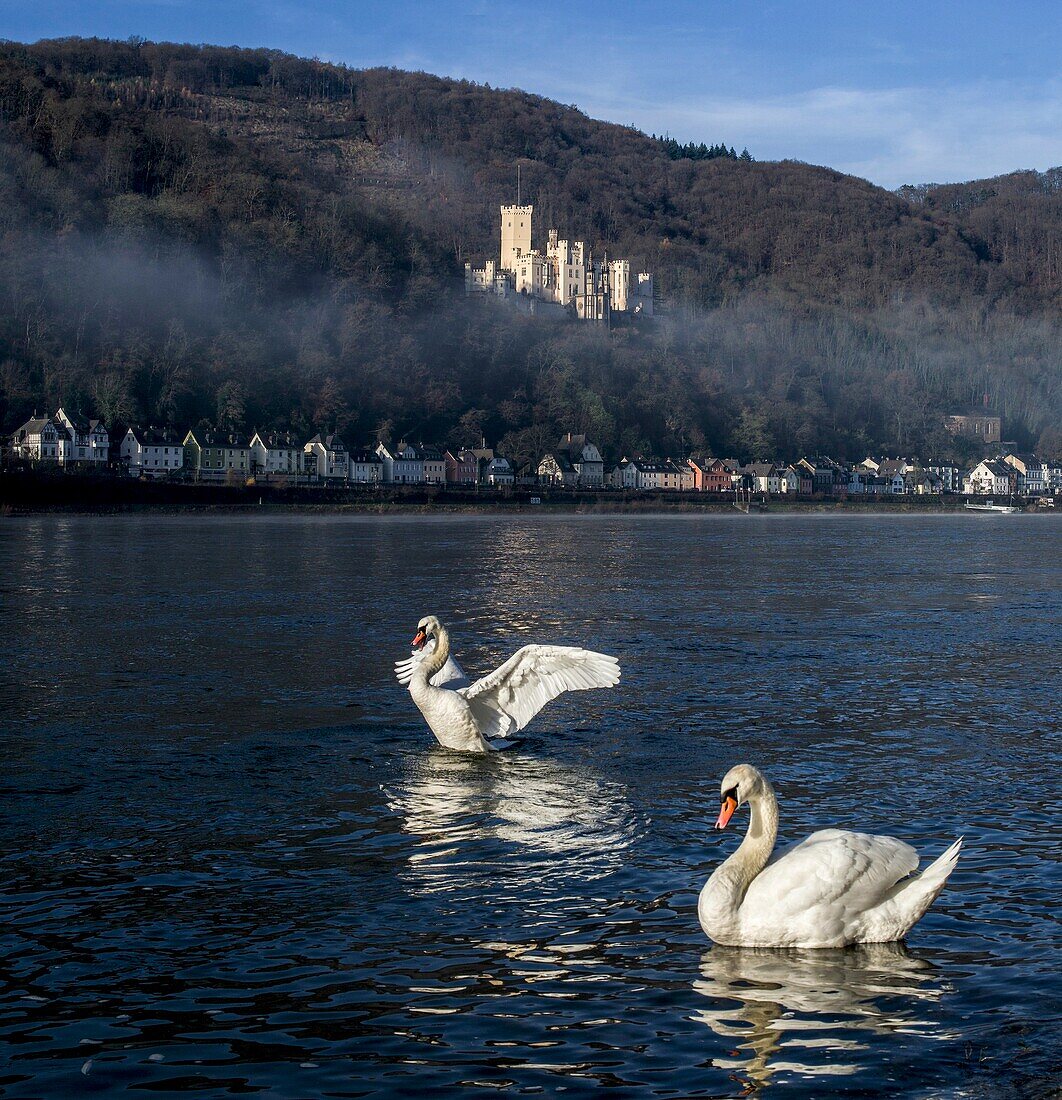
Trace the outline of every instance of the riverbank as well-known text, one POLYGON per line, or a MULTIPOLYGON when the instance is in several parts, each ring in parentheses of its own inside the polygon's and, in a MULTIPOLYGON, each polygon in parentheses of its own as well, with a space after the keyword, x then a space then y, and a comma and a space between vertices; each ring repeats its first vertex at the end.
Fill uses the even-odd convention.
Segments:
MULTIPOLYGON (((502 491, 429 486, 352 486, 348 487, 204 484, 70 476, 18 475, 0 477, 0 515, 9 516, 55 513, 115 515, 126 513, 248 513, 289 512, 335 514, 597 514, 704 513, 737 514, 732 497, 721 498, 703 493, 598 491, 590 492, 523 487, 502 491)), ((963 512, 964 498, 958 494, 939 497, 807 498, 771 498, 765 507, 753 504, 753 513, 850 512, 868 514, 963 512)))

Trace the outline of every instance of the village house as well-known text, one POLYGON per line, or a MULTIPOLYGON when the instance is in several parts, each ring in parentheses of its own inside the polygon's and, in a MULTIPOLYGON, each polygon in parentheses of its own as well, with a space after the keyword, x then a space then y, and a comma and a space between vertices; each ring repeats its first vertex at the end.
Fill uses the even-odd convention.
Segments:
POLYGON ((752 491, 773 494, 780 494, 780 478, 778 469, 773 463, 752 463, 745 466, 742 471, 746 478, 749 487, 752 491))
POLYGON ((1049 491, 1048 466, 1033 455, 1009 453, 1003 458, 1004 462, 1014 468, 1018 474, 1017 492, 1026 495, 1040 495, 1049 491))
POLYGON ((678 471, 674 464, 666 461, 640 459, 630 464, 636 467, 637 473, 636 489, 644 491, 656 491, 668 488, 678 488, 678 471))
POLYGON ((798 465, 790 465, 787 469, 789 473, 795 476, 797 480, 797 486, 796 491, 799 495, 806 496, 810 496, 814 490, 814 484, 812 476, 809 470, 805 467, 798 465))
MULTIPOLYGON (((345 445, 338 435, 334 434, 323 435, 319 433, 304 445, 304 455, 313 455, 316 468, 316 476, 319 480, 330 481, 347 481, 349 477, 349 453, 345 445)), ((310 466, 308 459, 303 458, 308 471, 310 466)))
POLYGON ((578 473, 575 467, 564 452, 558 451, 546 455, 539 463, 537 469, 537 475, 540 482, 566 488, 574 488, 578 483, 578 473))
POLYGON ((495 454, 486 464, 484 479, 487 485, 496 488, 512 487, 515 482, 515 473, 511 464, 508 459, 495 454))
POLYGON ((925 467, 927 473, 934 474, 940 479, 942 492, 948 493, 959 492, 962 486, 962 481, 959 468, 949 465, 929 465, 925 467))
POLYGON ((939 495, 943 491, 941 478, 931 471, 916 467, 908 471, 905 476, 906 492, 913 495, 939 495))
POLYGON ((694 490, 700 492, 706 491, 706 468, 710 460, 698 457, 689 456, 686 461, 687 465, 692 473, 694 490))
POLYGON ((287 434, 255 432, 249 446, 251 472, 256 476, 294 478, 304 473, 305 465, 305 451, 295 438, 287 434))
POLYGON ((466 486, 473 486, 478 484, 479 478, 479 461, 474 452, 466 448, 462 448, 455 453, 450 450, 444 452, 445 474, 447 484, 466 486))
POLYGON ((637 467, 629 458, 624 457, 612 468, 607 477, 607 481, 610 486, 617 489, 637 489, 637 467))
POLYGON ((41 464, 58 464, 60 460, 60 448, 61 438, 65 433, 60 424, 50 417, 39 417, 35 415, 14 432, 11 438, 11 450, 14 457, 41 464))
POLYGON ((801 478, 799 473, 792 466, 778 467, 779 491, 784 495, 797 496, 800 491, 801 478))
POLYGON ((891 478, 869 470, 862 470, 857 467, 849 471, 846 492, 851 495, 867 495, 884 496, 892 493, 893 485, 891 478))
POLYGON ((983 460, 966 475, 963 488, 965 493, 975 495, 1006 495, 1015 491, 1017 483, 1017 470, 1003 461, 993 460, 983 460))
POLYGON ((722 459, 716 458, 688 458, 687 464, 692 474, 692 488, 697 491, 710 492, 723 492, 732 490, 733 486, 732 472, 726 463, 722 459))
POLYGON ((251 461, 250 447, 240 443, 235 437, 210 431, 190 430, 184 438, 184 468, 198 480, 246 480, 250 473, 251 461))
POLYGON ((349 453, 348 460, 348 469, 349 479, 352 483, 377 485, 383 482, 383 463, 379 456, 372 450, 363 449, 349 453))
POLYGON ((600 488, 604 486, 604 464, 602 456, 597 446, 588 440, 585 434, 574 434, 569 432, 559 441, 556 452, 566 457, 576 472, 577 483, 580 488, 600 488))
MULTIPOLYGON (((377 445, 376 452, 383 464, 383 481, 389 484, 422 484, 424 480, 424 462, 418 450, 402 440, 392 449, 381 443, 377 445)), ((443 463, 443 476, 445 479, 445 463, 443 463)))
POLYGON ((93 469, 106 469, 109 459, 109 433, 100 420, 88 420, 79 416, 70 416, 61 407, 56 414, 55 420, 60 429, 59 450, 60 465, 87 467, 93 469))
POLYGON ((418 448, 422 465, 422 474, 424 483, 428 484, 439 485, 445 484, 446 478, 445 458, 443 452, 434 446, 422 444, 418 448))
POLYGON ((120 457, 130 475, 156 478, 172 474, 183 468, 185 449, 176 435, 167 429, 158 429, 151 427, 144 429, 131 427, 127 430, 120 446, 120 457))
POLYGON ((797 465, 807 469, 812 479, 812 493, 833 494, 835 489, 847 486, 849 482, 847 473, 843 472, 833 460, 822 456, 800 458, 797 465))

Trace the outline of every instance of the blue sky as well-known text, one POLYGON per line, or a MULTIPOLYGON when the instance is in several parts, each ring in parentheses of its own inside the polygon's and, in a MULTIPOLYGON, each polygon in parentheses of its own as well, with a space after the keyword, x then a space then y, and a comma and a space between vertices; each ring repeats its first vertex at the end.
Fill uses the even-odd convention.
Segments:
POLYGON ((826 164, 891 187, 907 182, 950 181, 1062 164, 1062 0, 968 0, 962 3, 856 0, 781 0, 775 3, 668 0, 556 2, 552 0, 437 0, 0 0, 0 37, 27 40, 66 35, 94 35, 271 47, 357 66, 391 65, 474 79, 501 87, 518 87, 578 106, 591 115, 688 140, 724 141, 764 159, 792 158, 826 164))

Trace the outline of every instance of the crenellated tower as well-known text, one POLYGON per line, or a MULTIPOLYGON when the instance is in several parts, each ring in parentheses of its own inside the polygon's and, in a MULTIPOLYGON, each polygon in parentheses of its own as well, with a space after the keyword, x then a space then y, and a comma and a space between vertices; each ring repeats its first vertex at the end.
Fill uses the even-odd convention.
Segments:
POLYGON ((531 223, 533 206, 510 205, 501 207, 501 237, 500 266, 503 271, 515 272, 518 258, 531 252, 531 223))

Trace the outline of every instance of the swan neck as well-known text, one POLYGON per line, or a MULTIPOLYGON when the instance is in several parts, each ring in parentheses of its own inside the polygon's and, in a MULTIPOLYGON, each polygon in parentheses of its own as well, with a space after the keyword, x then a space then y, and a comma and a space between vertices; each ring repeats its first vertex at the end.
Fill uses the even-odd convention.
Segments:
POLYGON ((749 797, 750 816, 749 825, 742 843, 719 870, 725 871, 739 900, 743 898, 750 884, 767 864, 773 851, 777 836, 779 815, 777 799, 769 783, 764 778, 762 790, 749 797))
POLYGON ((430 678, 443 668, 447 661, 450 653, 450 639, 448 631, 440 624, 435 633, 436 642, 434 652, 422 665, 426 679, 430 680, 430 678))

